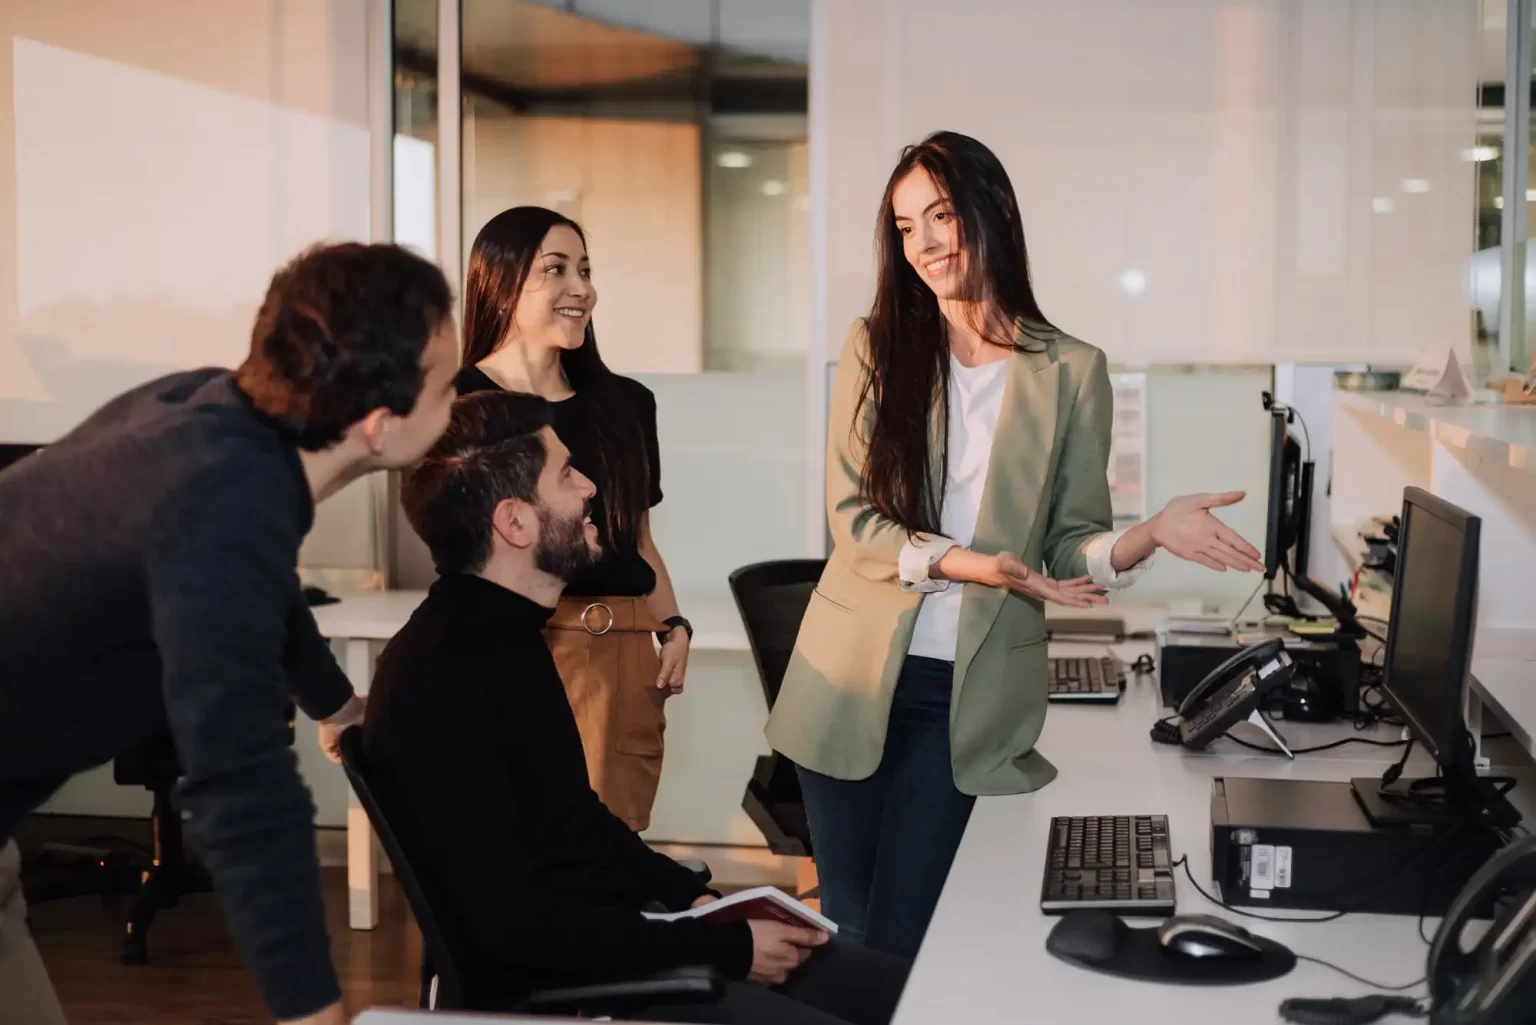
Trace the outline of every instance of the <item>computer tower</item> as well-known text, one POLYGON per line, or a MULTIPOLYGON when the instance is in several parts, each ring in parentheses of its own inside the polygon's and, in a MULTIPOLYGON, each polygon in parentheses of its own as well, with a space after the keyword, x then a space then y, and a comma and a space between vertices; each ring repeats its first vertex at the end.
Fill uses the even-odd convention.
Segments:
POLYGON ((1465 825, 1448 829, 1386 828, 1374 826, 1358 803, 1349 783, 1217 776, 1211 785, 1211 873, 1224 902, 1237 906, 1441 916, 1473 875, 1502 845, 1490 829, 1465 825))

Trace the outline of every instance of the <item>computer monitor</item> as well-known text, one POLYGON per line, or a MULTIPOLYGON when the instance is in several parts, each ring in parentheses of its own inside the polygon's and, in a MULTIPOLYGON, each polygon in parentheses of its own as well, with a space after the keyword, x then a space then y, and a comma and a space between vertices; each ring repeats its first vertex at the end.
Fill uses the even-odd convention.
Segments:
MULTIPOLYGON (((1344 596, 1312 580, 1307 574, 1310 533, 1313 463, 1304 457, 1300 446, 1288 427, 1294 415, 1290 408, 1277 402, 1266 392, 1263 396, 1265 408, 1271 417, 1271 428, 1265 545, 1265 579, 1272 582, 1283 573, 1292 585, 1322 606, 1337 623, 1339 634, 1361 638, 1366 634, 1356 618, 1356 608, 1344 596), (1287 552, 1292 558, 1287 566, 1287 552)), ((1303 614, 1293 602, 1272 598, 1265 601, 1272 610, 1291 615, 1303 614)))
POLYGON ((1265 578, 1272 581, 1284 570, 1288 551, 1293 557, 1289 568, 1292 576, 1305 576, 1307 568, 1310 505, 1311 463, 1303 463, 1301 446, 1288 430, 1291 413, 1286 406, 1270 404, 1271 428, 1265 544, 1265 578))
POLYGON ((1391 707, 1401 715, 1413 739, 1435 759, 1440 774, 1433 780, 1396 782, 1388 789, 1381 780, 1353 780, 1371 818, 1385 822, 1423 824, 1459 819, 1504 803, 1478 780, 1473 763, 1474 750, 1463 716, 1464 692, 1470 673, 1477 600, 1480 518, 1417 487, 1404 491, 1389 627, 1385 643, 1382 689, 1391 707))

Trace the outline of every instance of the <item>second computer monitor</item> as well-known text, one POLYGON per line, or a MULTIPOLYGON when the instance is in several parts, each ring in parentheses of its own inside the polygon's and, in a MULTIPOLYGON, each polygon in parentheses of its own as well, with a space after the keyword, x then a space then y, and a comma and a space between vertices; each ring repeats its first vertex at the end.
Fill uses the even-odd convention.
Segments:
POLYGON ((1272 580, 1284 570, 1288 553, 1295 553, 1289 570, 1293 577, 1304 577, 1307 571, 1308 522, 1310 514, 1310 480, 1304 476, 1301 447, 1288 431, 1289 411, 1277 403, 1270 408, 1271 428, 1265 545, 1265 577, 1272 580))
POLYGON ((1454 505, 1415 487, 1404 491, 1389 631, 1386 640, 1382 687, 1393 706, 1401 713, 1415 740, 1426 748, 1449 777, 1468 756, 1462 706, 1464 685, 1469 677, 1475 617, 1481 519, 1454 505))

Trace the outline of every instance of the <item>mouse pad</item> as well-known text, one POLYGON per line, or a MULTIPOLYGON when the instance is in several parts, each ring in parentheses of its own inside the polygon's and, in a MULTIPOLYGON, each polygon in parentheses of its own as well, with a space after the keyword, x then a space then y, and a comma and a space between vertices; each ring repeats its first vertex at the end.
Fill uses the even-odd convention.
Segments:
POLYGON ((1131 928, 1106 911, 1075 911, 1061 918, 1046 940, 1047 951, 1062 961, 1090 970, 1120 977, 1157 982, 1192 985, 1237 985, 1269 980, 1289 973, 1296 965, 1296 956, 1288 947, 1263 937, 1253 937, 1262 950, 1259 957, 1244 959, 1203 959, 1182 957, 1166 953, 1157 940, 1157 927, 1131 928))

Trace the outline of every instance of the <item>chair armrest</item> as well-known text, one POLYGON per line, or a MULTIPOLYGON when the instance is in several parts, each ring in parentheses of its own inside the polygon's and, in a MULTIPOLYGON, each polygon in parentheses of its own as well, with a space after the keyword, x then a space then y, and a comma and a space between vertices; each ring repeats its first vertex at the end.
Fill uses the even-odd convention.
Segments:
POLYGON ((674 859, 676 863, 692 872, 698 877, 701 884, 706 886, 712 881, 712 872, 707 863, 702 860, 692 859, 674 859))
POLYGON ((522 1009, 537 1013, 634 1007, 663 1002, 702 1002, 718 998, 725 990, 725 978, 719 970, 711 966, 686 966, 631 979, 554 989, 536 991, 528 996, 522 1009))

